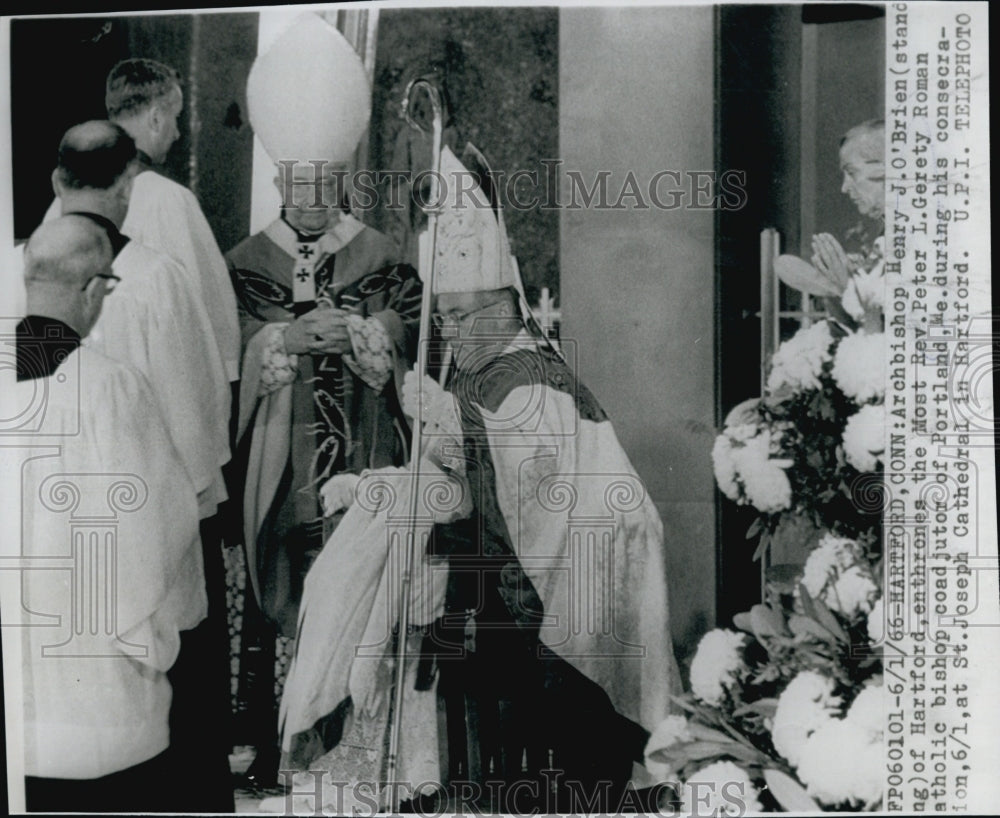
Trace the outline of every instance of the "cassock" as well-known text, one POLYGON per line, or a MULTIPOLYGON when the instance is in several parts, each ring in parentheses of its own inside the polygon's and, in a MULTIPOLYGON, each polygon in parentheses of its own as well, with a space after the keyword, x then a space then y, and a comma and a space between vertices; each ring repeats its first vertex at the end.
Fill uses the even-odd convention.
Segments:
POLYGON ((166 255, 132 239, 115 257, 112 270, 122 280, 104 300, 101 313, 84 344, 131 366, 146 376, 173 442, 197 492, 201 519, 212 516, 227 494, 220 467, 229 461, 229 423, 231 393, 227 383, 224 365, 213 342, 210 322, 204 307, 179 264, 166 255))
POLYGON ((244 515, 249 577, 263 612, 287 637, 295 634, 297 608, 310 550, 318 551, 323 541, 323 521, 318 498, 318 486, 337 473, 401 464, 406 458, 409 430, 396 396, 396 387, 414 356, 420 305, 420 282, 411 266, 395 264, 395 245, 385 236, 346 214, 321 236, 300 235, 281 218, 227 253, 238 298, 244 349, 239 421, 241 457, 247 457, 244 515), (344 355, 285 355, 283 331, 289 322, 323 301, 347 312, 352 351, 344 355))
MULTIPOLYGON (((134 810, 164 802, 162 796, 147 792, 148 801, 129 802, 127 772, 158 756, 168 747, 171 689, 166 673, 178 655, 181 631, 202 621, 207 610, 195 491, 163 423, 155 398, 144 378, 132 369, 80 344, 78 335, 68 326, 52 319, 27 316, 17 328, 18 381, 13 388, 15 406, 37 408, 22 443, 40 447, 21 470, 22 553, 28 565, 22 573, 22 610, 27 627, 22 628, 26 774, 47 779, 97 779, 114 773, 116 785, 96 794, 102 800, 77 809, 124 808, 134 810)), ((47 782, 41 792, 59 783, 47 782)))

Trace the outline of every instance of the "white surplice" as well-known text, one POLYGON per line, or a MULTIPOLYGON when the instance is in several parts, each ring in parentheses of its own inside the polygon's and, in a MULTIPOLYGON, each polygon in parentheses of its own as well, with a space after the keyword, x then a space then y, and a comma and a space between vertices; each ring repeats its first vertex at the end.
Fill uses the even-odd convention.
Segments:
POLYGON ((144 762, 168 748, 171 689, 166 676, 180 649, 179 631, 195 627, 207 611, 195 492, 164 425, 149 385, 138 372, 84 346, 72 352, 50 377, 13 384, 14 406, 35 407, 31 433, 18 436, 14 445, 37 447, 20 468, 22 576, 20 610, 22 628, 25 755, 26 775, 80 779, 100 777, 144 762))
POLYGON ((229 461, 229 425, 231 395, 224 366, 214 342, 207 310, 187 282, 183 268, 166 255, 132 239, 114 260, 113 272, 122 279, 113 292, 105 298, 99 318, 84 344, 134 367, 147 378, 175 446, 198 494, 201 518, 210 517, 227 497, 220 467, 229 461))
POLYGON ((197 199, 189 189, 152 170, 146 170, 135 176, 127 215, 121 230, 124 234, 152 248, 169 254, 192 276, 200 289, 204 305, 211 320, 216 342, 230 382, 239 378, 240 338, 236 300, 226 263, 197 199))
MULTIPOLYGON (((153 170, 143 170, 134 179, 127 215, 121 229, 123 234, 152 249, 165 253, 177 262, 186 273, 189 286, 199 295, 211 322, 212 336, 225 367, 227 381, 239 380, 240 338, 236 299, 225 260, 195 195, 187 188, 153 170)), ((57 198, 46 212, 44 222, 56 218, 62 213, 61 201, 57 198)))
MULTIPOLYGON (((310 569, 306 579, 299 615, 296 650, 283 692, 279 717, 286 763, 329 770, 334 780, 353 784, 378 781, 384 760, 384 742, 391 694, 392 627, 398 622, 399 573, 402 569, 406 542, 401 526, 409 516, 408 499, 413 477, 410 467, 387 467, 364 472, 357 487, 357 496, 310 569), (352 704, 340 742, 333 748, 323 748, 311 729, 350 698, 352 704)), ((417 540, 422 544, 415 556, 410 602, 410 624, 418 627, 430 624, 443 614, 448 566, 424 553, 421 531, 426 535, 432 523, 448 522, 469 513, 471 504, 464 484, 424 460, 420 470, 417 540)), ((436 684, 427 690, 416 690, 417 662, 411 658, 405 678, 403 721, 399 755, 401 780, 438 784, 442 781, 439 760, 436 684)), ((407 643, 411 654, 420 648, 419 633, 407 643)))

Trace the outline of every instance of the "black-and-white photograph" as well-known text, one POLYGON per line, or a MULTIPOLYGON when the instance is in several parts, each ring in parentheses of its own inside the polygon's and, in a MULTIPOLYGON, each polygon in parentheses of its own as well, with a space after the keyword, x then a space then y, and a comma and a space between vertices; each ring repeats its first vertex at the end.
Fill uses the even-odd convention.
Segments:
POLYGON ((985 3, 400 4, 367 3, 29 13, 2 18, 0 348, 3 547, 0 568, 7 807, 12 813, 515 814, 749 815, 764 812, 971 812, 996 810, 1000 673, 993 385, 997 348, 990 275, 988 18, 985 3))

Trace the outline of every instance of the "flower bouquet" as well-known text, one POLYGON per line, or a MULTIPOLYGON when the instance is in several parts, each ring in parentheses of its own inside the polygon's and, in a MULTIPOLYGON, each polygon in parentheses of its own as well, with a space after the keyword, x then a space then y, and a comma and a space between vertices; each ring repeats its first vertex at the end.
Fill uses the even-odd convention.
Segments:
POLYGON ((881 802, 883 779, 881 634, 881 468, 886 420, 881 246, 877 241, 845 281, 813 281, 822 274, 799 259, 778 269, 787 283, 840 300, 828 317, 804 327, 779 347, 772 359, 764 396, 734 408, 715 442, 711 456, 719 489, 733 502, 754 507, 759 514, 747 537, 759 536, 758 557, 782 539, 802 538, 803 525, 814 534, 815 545, 795 570, 769 582, 763 602, 734 617, 733 628, 710 630, 701 640, 690 667, 690 692, 677 700, 685 715, 671 715, 656 728, 646 748, 646 764, 662 781, 677 782, 682 809, 732 814, 764 810, 806 811, 876 809, 881 802))
MULTIPOLYGON (((826 318, 803 328, 779 347, 772 359, 764 396, 741 404, 731 412, 712 450, 713 467, 720 490, 737 504, 753 506, 761 514, 748 533, 748 538, 760 535, 758 557, 792 520, 807 518, 817 531, 830 531, 860 540, 869 547, 876 544, 880 511, 880 469, 884 432, 885 359, 882 305, 885 282, 880 259, 868 270, 860 266, 841 289, 842 312, 850 312, 858 320, 826 318)), ((790 277, 802 286, 809 286, 801 269, 790 277)))
POLYGON ((646 766, 662 781, 679 782, 680 806, 687 812, 708 806, 710 811, 731 814, 768 810, 803 811, 877 809, 881 798, 883 776, 881 662, 877 646, 881 639, 882 619, 878 572, 858 542, 827 533, 807 560, 800 583, 789 594, 772 593, 767 601, 734 618, 735 629, 714 629, 703 636, 690 667, 690 692, 677 700, 686 715, 671 715, 656 728, 646 747, 646 766))

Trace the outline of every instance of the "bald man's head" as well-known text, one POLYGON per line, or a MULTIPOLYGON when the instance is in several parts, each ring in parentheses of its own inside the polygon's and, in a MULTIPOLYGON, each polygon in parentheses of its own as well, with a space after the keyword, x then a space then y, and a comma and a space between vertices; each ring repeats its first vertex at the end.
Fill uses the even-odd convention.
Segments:
POLYGON ((64 135, 59 147, 58 164, 52 175, 53 190, 61 205, 61 213, 86 212, 95 213, 109 220, 120 229, 127 215, 134 177, 138 169, 136 145, 130 135, 117 124, 104 120, 92 120, 72 127, 64 135))
POLYGON ((26 246, 25 253, 25 281, 28 286, 40 282, 77 288, 84 286, 91 277, 108 269, 112 260, 111 246, 105 230, 89 219, 70 215, 44 223, 33 233, 26 246))
POLYGON ((103 299, 108 290, 108 282, 112 280, 111 267, 113 256, 111 244, 104 229, 89 219, 70 215, 43 224, 33 233, 25 248, 25 279, 28 313, 52 317, 63 321, 83 336, 89 332, 99 315, 103 299))
POLYGON ((60 143, 58 154, 58 168, 59 180, 65 187, 73 189, 89 188, 101 190, 108 190, 126 173, 137 156, 135 143, 125 130, 118 125, 106 120, 92 120, 72 127, 65 133, 60 143))

